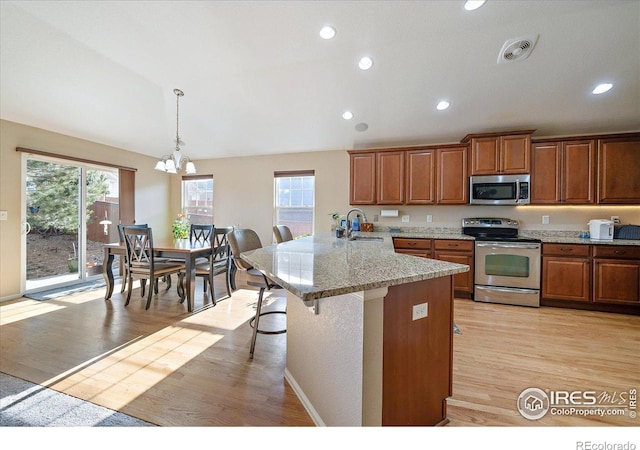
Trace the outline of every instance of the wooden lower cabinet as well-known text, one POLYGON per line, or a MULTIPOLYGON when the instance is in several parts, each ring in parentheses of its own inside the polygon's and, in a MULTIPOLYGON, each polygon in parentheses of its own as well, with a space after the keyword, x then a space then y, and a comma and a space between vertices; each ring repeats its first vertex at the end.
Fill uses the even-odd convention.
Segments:
POLYGON ((640 247, 612 245, 556 244, 543 244, 542 255, 542 269, 541 304, 545 306, 564 306, 589 309, 637 314, 640 313, 640 247))
POLYGON ((593 253, 593 302, 596 303, 640 305, 640 247, 603 246, 594 246, 593 253))
POLYGON ((432 258, 432 240, 424 238, 400 238, 394 237, 393 239, 394 247, 396 252, 426 258, 432 258))
POLYGON ((395 252, 400 253, 407 254, 420 257, 431 258, 454 263, 462 264, 470 266, 470 271, 463 273, 454 275, 454 290, 459 293, 465 293, 472 294, 474 286, 474 241, 468 240, 415 238, 405 238, 393 237, 395 252))
POLYGON ((472 294, 474 286, 474 241, 458 240, 435 239, 433 247, 434 249, 434 259, 455 263, 468 265, 471 269, 467 272, 454 275, 454 291, 472 294))
POLYGON ((542 292, 541 294, 543 299, 567 300, 573 301, 586 302, 590 301, 590 262, 588 258, 572 258, 553 256, 543 256, 542 292))

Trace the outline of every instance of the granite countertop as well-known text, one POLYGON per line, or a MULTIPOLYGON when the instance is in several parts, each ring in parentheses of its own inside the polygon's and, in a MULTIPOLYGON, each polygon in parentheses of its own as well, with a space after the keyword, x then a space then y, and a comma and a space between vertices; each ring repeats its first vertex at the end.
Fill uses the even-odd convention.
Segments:
MULTIPOLYGON (((588 244, 601 245, 640 246, 640 240, 615 239, 610 241, 595 240, 580 238, 579 231, 551 231, 529 230, 521 230, 519 234, 522 237, 527 237, 540 239, 544 243, 588 244)), ((386 232, 390 237, 412 238, 435 239, 475 240, 474 237, 462 234, 462 230, 458 228, 435 227, 431 228, 406 228, 386 232)), ((377 229, 375 233, 384 234, 386 233, 381 229, 377 229)))
POLYGON ((306 302, 337 295, 402 284, 461 273, 469 271, 469 266, 395 253, 391 234, 387 232, 360 233, 360 235, 379 240, 351 240, 339 239, 332 233, 322 233, 243 253, 241 257, 281 286, 306 302))

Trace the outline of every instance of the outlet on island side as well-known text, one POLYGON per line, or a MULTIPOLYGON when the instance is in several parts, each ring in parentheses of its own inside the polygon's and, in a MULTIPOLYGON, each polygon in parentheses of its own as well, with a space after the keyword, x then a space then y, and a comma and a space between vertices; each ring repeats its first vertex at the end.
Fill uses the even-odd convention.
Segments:
POLYGON ((413 305, 412 316, 412 320, 416 320, 427 317, 428 315, 428 303, 420 303, 422 304, 413 305))

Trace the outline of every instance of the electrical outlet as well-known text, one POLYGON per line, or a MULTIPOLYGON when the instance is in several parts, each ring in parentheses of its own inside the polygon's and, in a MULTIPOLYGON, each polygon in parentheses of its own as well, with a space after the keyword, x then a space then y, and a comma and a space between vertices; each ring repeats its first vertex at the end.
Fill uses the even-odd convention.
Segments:
POLYGON ((433 219, 432 215, 427 215, 427 222, 430 223, 434 220, 433 219))
POLYGON ((402 218, 402 222, 404 223, 408 223, 410 218, 410 216, 408 215, 403 215, 402 218))
POLYGON ((8 219, 8 211, 4 210, 3 210, 1 211, 0 212, 0 221, 7 221, 8 219))
POLYGON ((543 215, 542 218, 542 224, 549 224, 549 216, 547 215, 543 215))
POLYGON ((619 216, 611 216, 611 221, 612 221, 617 224, 621 223, 620 222, 619 216))
POLYGON ((422 304, 413 305, 412 318, 414 321, 428 316, 428 303, 420 303, 422 304))
POLYGON ((379 217, 376 213, 373 217, 373 222, 378 222, 379 218, 379 217))

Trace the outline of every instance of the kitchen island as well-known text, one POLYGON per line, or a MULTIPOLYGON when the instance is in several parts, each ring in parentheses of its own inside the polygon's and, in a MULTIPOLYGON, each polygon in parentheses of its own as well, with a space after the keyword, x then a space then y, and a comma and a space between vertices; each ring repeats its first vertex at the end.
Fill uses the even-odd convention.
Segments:
POLYGON ((358 240, 339 239, 327 232, 244 253, 240 256, 287 291, 287 352, 285 376, 316 424, 322 426, 437 425, 446 424, 446 398, 452 395, 453 305, 453 275, 470 270, 468 266, 395 253, 391 236, 387 233, 363 233, 358 240))

